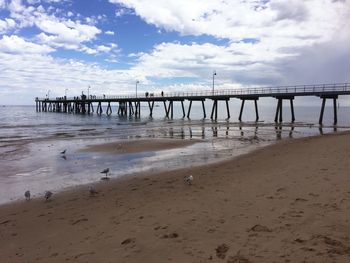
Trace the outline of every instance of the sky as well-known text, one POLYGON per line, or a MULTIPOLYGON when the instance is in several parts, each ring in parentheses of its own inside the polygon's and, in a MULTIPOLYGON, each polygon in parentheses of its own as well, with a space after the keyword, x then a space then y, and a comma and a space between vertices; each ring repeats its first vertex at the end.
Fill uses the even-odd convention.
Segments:
POLYGON ((139 92, 211 90, 213 73, 216 70, 215 89, 228 89, 267 86, 350 82, 350 0, 121 0, 0 0, 0 104, 33 104, 35 97, 44 97, 49 93, 49 97, 76 96, 83 92, 98 95, 134 94, 137 80, 139 92))

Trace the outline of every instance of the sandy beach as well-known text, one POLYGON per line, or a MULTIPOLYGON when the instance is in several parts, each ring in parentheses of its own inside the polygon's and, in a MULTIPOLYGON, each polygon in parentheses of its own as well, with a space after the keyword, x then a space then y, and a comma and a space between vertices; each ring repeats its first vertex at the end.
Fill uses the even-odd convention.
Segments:
POLYGON ((86 186, 54 195, 51 201, 45 202, 42 198, 0 206, 0 248, 1 262, 280 262, 350 262, 350 256, 350 179, 349 175, 350 167, 350 133, 282 141, 231 160, 210 165, 156 174, 148 174, 98 183, 95 187, 99 193, 91 197, 86 186), (194 175, 194 181, 191 186, 184 183, 183 175, 194 175))
POLYGON ((123 141, 93 145, 89 145, 80 151, 87 152, 106 152, 118 154, 132 153, 150 151, 159 151, 161 150, 179 148, 187 146, 199 141, 200 140, 190 140, 168 139, 157 139, 156 142, 154 140, 150 140, 140 139, 141 140, 123 141))

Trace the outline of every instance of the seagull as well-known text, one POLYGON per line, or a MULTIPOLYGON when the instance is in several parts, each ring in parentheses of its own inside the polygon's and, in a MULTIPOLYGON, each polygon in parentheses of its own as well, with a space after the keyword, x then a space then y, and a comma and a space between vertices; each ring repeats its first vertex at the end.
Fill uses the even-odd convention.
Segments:
POLYGON ((107 168, 105 169, 104 170, 99 173, 101 173, 105 174, 105 177, 100 179, 105 180, 110 179, 108 178, 109 168, 107 168))
POLYGON ((189 176, 184 176, 184 182, 188 184, 189 185, 191 185, 193 181, 193 176, 191 175, 189 176))
POLYGON ((31 197, 31 194, 29 190, 27 190, 24 194, 25 197, 27 201, 29 201, 31 197))
POLYGON ((66 149, 61 152, 60 153, 60 154, 65 155, 66 151, 66 149))
POLYGON ((94 187, 90 186, 89 189, 90 196, 94 196, 99 193, 94 187))
POLYGON ((47 202, 51 197, 53 194, 51 191, 46 191, 45 194, 45 198, 47 202))

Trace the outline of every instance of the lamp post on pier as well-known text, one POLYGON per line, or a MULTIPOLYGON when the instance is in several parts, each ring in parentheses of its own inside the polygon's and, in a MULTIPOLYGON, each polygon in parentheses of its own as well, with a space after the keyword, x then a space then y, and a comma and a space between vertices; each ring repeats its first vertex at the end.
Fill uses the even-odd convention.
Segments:
POLYGON ((47 99, 49 99, 50 91, 51 90, 48 90, 47 95, 47 99))
POLYGON ((89 98, 89 91, 91 87, 89 84, 88 88, 87 93, 88 100, 89 98))
POLYGON ((139 82, 137 79, 136 84, 136 99, 137 97, 137 89, 139 82))
POLYGON ((215 69, 213 72, 213 76, 212 89, 212 95, 214 95, 214 89, 215 81, 214 83, 215 79, 216 74, 217 76, 215 69))
POLYGON ((67 93, 68 89, 66 87, 65 92, 65 97, 67 97, 67 93))

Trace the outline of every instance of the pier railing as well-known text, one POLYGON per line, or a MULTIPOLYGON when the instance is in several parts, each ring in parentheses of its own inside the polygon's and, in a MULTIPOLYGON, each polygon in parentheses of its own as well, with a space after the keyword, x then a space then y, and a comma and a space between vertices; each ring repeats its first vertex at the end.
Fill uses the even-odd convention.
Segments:
MULTIPOLYGON (((159 98, 166 97, 175 98, 202 97, 209 97, 232 96, 236 97, 250 95, 254 96, 271 95, 269 96, 282 94, 293 95, 317 95, 317 93, 350 92, 350 83, 337 83, 335 84, 304 85, 284 86, 273 87, 247 88, 243 88, 235 89, 237 88, 227 89, 207 90, 201 91, 179 92, 156 92, 154 93, 149 91, 146 97, 146 93, 139 93, 136 97, 136 94, 116 95, 105 95, 101 96, 91 95, 85 98, 88 100, 109 100, 128 99, 128 98, 132 99, 139 98, 137 99, 148 98, 159 98)), ((81 96, 77 97, 69 97, 63 99, 67 100, 81 100, 81 96)), ((51 98, 38 98, 38 100, 58 100, 51 98)))

